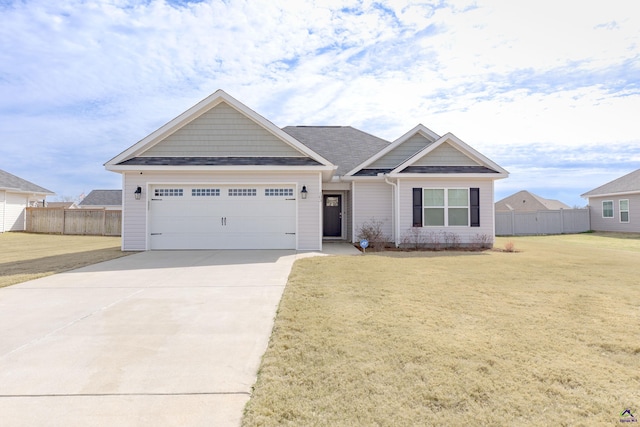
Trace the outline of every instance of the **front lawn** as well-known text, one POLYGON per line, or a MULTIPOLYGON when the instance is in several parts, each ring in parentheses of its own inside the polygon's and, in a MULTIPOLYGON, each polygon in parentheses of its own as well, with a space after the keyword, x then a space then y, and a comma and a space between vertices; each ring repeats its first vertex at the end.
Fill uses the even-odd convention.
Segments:
POLYGON ((120 257, 129 254, 120 250, 121 237, 87 236, 53 235, 17 232, 0 233, 0 287, 8 286, 14 284, 85 266, 120 257))
POLYGON ((321 257, 299 260, 294 266, 278 312, 271 341, 263 359, 254 393, 244 412, 243 426, 413 425, 618 425, 621 411, 629 407, 636 416, 640 411, 640 283, 640 237, 593 234, 582 235, 499 238, 495 248, 502 248, 510 240, 518 252, 457 252, 415 253, 393 252, 352 257, 321 257))

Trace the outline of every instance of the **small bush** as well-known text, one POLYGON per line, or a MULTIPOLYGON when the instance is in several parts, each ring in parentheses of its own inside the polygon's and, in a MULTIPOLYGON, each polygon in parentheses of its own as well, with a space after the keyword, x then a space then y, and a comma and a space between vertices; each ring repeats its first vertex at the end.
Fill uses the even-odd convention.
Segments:
POLYGON ((357 236, 359 240, 364 239, 368 240, 370 249, 374 251, 380 251, 384 249, 386 243, 390 241, 390 238, 384 233, 383 228, 384 222, 373 218, 368 221, 363 223, 359 228, 357 236))
POLYGON ((434 250, 438 250, 441 249, 442 242, 441 237, 441 233, 439 232, 432 232, 434 231, 427 233, 427 243, 428 247, 434 250))
POLYGON ((444 232, 443 235, 445 246, 448 249, 456 249, 460 248, 461 244, 460 236, 456 233, 450 232, 444 232))
POLYGON ((513 242, 509 241, 505 243, 504 248, 505 252, 515 252, 515 246, 513 242))
POLYGON ((427 242, 427 237, 421 227, 410 227, 404 234, 401 241, 403 247, 411 248, 416 250, 421 249, 425 247, 427 242))
POLYGON ((480 250, 481 249, 487 249, 491 247, 492 245, 492 237, 487 234, 481 234, 477 233, 472 239, 472 240, 471 244, 472 248, 480 250))

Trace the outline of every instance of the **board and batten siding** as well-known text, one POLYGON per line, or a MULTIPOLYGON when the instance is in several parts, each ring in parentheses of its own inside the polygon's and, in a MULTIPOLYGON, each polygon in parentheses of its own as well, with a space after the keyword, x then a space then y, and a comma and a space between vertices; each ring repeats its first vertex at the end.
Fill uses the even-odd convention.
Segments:
POLYGON ((413 188, 479 188, 480 194, 480 227, 462 226, 440 227, 423 227, 424 232, 452 232, 458 235, 462 244, 473 243, 479 236, 486 235, 491 243, 495 240, 494 211, 494 181, 487 179, 432 179, 428 180, 410 179, 401 179, 399 183, 399 223, 400 243, 403 235, 407 235, 413 224, 413 188))
POLYGON ((373 220, 381 222, 384 234, 391 240, 393 239, 393 187, 385 182, 354 182, 352 214, 353 216, 353 242, 359 241, 359 232, 363 224, 373 220))
POLYGON ((425 156, 411 165, 413 166, 475 166, 480 165, 466 155, 447 143, 444 143, 436 148, 425 156))
POLYGON ((293 157, 301 157, 305 155, 283 141, 227 104, 223 102, 203 114, 164 139, 140 155, 141 157, 168 156, 245 156, 293 157))
POLYGON ((640 233, 640 194, 630 194, 628 195, 621 195, 598 197, 589 197, 590 218, 591 222, 591 229, 595 231, 628 232, 640 233), (629 200, 629 222, 625 223, 620 222, 620 200, 629 200), (603 208, 602 201, 613 201, 613 218, 603 218, 603 208))
POLYGON ((420 134, 416 134, 398 146, 387 153, 382 157, 371 164, 366 167, 368 168, 394 168, 396 167, 422 150, 433 142, 420 134))
POLYGON ((322 242, 321 229, 321 217, 320 210, 322 205, 321 184, 321 173, 315 172, 267 173, 215 172, 176 172, 170 173, 150 172, 142 174, 135 172, 128 172, 123 174, 123 224, 122 247, 124 251, 140 251, 147 250, 147 222, 148 218, 147 211, 150 185, 161 184, 201 184, 211 185, 254 184, 258 185, 273 184, 286 184, 297 185, 297 223, 296 227, 297 249, 302 250, 320 250, 322 242), (303 185, 307 186, 308 196, 304 201, 299 196, 299 192, 303 185), (135 200, 134 193, 138 186, 142 187, 143 194, 141 200, 135 200))

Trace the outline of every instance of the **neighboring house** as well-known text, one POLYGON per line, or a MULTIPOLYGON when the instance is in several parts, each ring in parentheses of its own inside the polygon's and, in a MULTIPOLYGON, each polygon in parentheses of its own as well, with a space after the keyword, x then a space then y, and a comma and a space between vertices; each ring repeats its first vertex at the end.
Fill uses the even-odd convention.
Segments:
POLYGON ((495 203, 495 212, 507 212, 511 211, 522 212, 528 212, 546 210, 550 210, 571 209, 569 206, 557 200, 543 198, 528 191, 522 190, 495 203))
POLYGON ((9 231, 24 231, 26 228, 26 219, 25 208, 29 206, 37 206, 37 202, 42 202, 48 196, 55 195, 51 191, 4 171, 0 169, 0 232, 9 231))
POLYGON ((123 175, 123 227, 122 246, 124 250, 185 249, 280 249, 321 250, 323 240, 357 242, 359 228, 366 222, 379 221, 390 241, 398 245, 411 230, 454 233, 462 244, 471 243, 480 236, 494 241, 494 180, 508 177, 508 172, 451 134, 438 135, 420 124, 392 143, 350 127, 334 126, 307 126, 279 128, 223 91, 219 90, 104 164, 106 169, 123 175))
POLYGON ((122 209, 122 190, 93 190, 78 204, 78 208, 89 209, 89 208, 93 209, 120 210, 122 209))
POLYGON ((590 209, 591 229, 597 231, 634 232, 640 232, 640 169, 605 184, 581 195, 582 198, 587 198, 590 209))

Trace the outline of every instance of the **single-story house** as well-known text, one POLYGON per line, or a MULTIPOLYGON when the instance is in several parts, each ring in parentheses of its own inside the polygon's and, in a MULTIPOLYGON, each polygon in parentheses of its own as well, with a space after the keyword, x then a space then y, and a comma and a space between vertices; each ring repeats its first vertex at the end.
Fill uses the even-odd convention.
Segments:
POLYGON ((450 133, 441 136, 419 124, 392 143, 349 126, 299 126, 280 128, 223 91, 219 90, 107 162, 105 168, 123 175, 123 219, 122 248, 127 251, 169 249, 277 249, 322 250, 323 240, 357 242, 360 228, 367 223, 378 223, 389 241, 399 246, 406 235, 417 229, 456 236, 460 244, 470 244, 479 237, 494 242, 494 181, 509 176, 507 171, 450 133))
POLYGON ((85 209, 95 209, 118 210, 122 210, 122 190, 118 189, 116 190, 93 190, 78 204, 78 208, 85 209))
POLYGON ((587 199, 590 210, 591 229, 597 231, 630 232, 640 232, 640 169, 632 172, 587 192, 580 196, 587 199))
POLYGON ((495 212, 508 212, 512 211, 519 212, 526 212, 550 210, 570 209, 570 207, 564 203, 557 200, 543 198, 526 190, 522 190, 502 199, 495 203, 495 212))
POLYGON ((51 191, 0 169, 0 232, 11 231, 24 231, 26 228, 26 219, 25 208, 31 206, 37 206, 37 203, 45 200, 46 196, 50 196, 56 194, 51 191))

